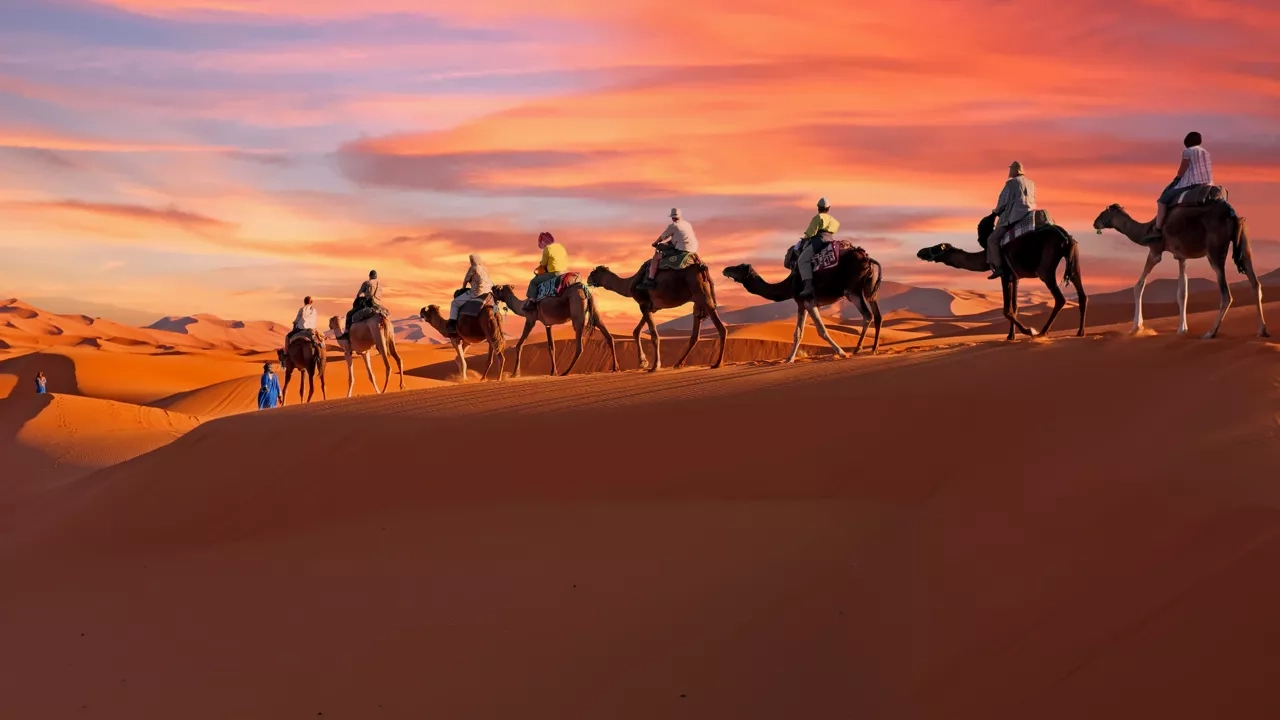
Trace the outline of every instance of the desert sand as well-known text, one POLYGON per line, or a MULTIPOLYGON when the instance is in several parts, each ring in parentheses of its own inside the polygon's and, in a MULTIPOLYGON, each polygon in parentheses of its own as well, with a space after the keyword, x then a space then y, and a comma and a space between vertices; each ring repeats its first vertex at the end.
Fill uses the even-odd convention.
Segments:
MULTIPOLYGON (((357 365, 357 397, 345 400, 345 364, 331 352, 327 401, 252 413, 258 372, 282 328, 203 317, 146 329, 47 313, 17 302, 0 310, 0 598, 0 717, 11 718, 1181 718, 1278 716, 1280 613, 1280 343, 1254 338, 1254 311, 1238 303, 1216 341, 1177 337, 1172 304, 1148 297, 1149 334, 1124 336, 1133 309, 1121 294, 1091 304, 1089 335, 1075 339, 1076 308, 1065 309, 1051 338, 1004 343, 1005 325, 978 294, 919 293, 889 314, 878 356, 837 361, 809 329, 801 362, 784 367, 795 310, 731 326, 726 368, 639 373, 631 339, 618 343, 624 373, 602 373, 607 355, 594 340, 574 376, 551 379, 540 329, 525 349, 525 379, 458 385, 451 350, 425 342, 401 344, 409 390, 374 396, 357 365), (52 395, 33 396, 30 379, 42 368, 52 395)), ((841 343, 854 345, 860 323, 835 311, 829 322, 841 343)), ((1192 333, 1209 326, 1216 297, 1195 294, 1192 333)), ((685 332, 667 331, 662 350, 668 365, 687 341, 685 332)), ((704 339, 690 362, 706 365, 715 343, 704 339)), ((557 332, 561 363, 572 350, 557 332)))

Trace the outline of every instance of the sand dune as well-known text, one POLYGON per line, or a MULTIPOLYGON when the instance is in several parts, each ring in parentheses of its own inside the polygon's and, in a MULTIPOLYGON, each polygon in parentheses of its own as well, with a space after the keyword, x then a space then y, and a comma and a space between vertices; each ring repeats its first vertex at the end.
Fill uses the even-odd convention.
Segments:
POLYGON ((1227 341, 1201 342, 1171 336, 1164 318, 1155 338, 1092 337, 915 351, 905 345, 876 358, 648 374, 632 373, 448 387, 230 417, 206 423, 165 447, 67 486, 0 539, 0 571, 25 592, 1 598, 0 632, 24 659, 0 680, 0 694, 15 717, 69 716, 88 706, 96 716, 269 717, 922 717, 1266 717, 1280 710, 1267 679, 1280 670, 1269 638, 1280 631, 1280 492, 1268 480, 1280 460, 1275 414, 1280 346, 1248 339, 1253 319, 1243 311, 1230 320, 1227 341), (1026 422, 1007 423, 990 387, 1038 388, 1026 422), (845 421, 796 434, 791 416, 827 412, 845 421), (77 609, 76 597, 93 598, 91 615, 77 609))
POLYGON ((0 483, 0 529, 9 522, 9 510, 22 503, 29 503, 52 489, 85 476, 97 469, 117 464, 169 443, 199 424, 195 417, 127 404, 69 395, 33 395, 0 399, 0 462, 4 468, 4 478, 0 483))
POLYGON ((148 329, 188 336, 204 343, 207 347, 236 350, 262 350, 280 347, 289 329, 289 325, 266 321, 249 322, 223 319, 211 315, 199 314, 192 316, 163 318, 150 325, 148 329))
MULTIPOLYGON (((1091 308, 1091 336, 1002 343, 1003 320, 938 318, 899 308, 876 356, 836 362, 810 331, 803 361, 788 367, 772 362, 790 348, 792 320, 732 327, 726 369, 604 374, 604 345, 593 339, 575 376, 552 379, 542 338, 526 346, 526 379, 454 385, 452 349, 425 344, 401 346, 413 390, 250 413, 263 354, 203 351, 167 354, 63 346, 0 356, 0 447, 0 553, 0 575, 19 592, 0 593, 0 636, 17 662, 0 675, 0 717, 172 717, 765 718, 788 717, 993 718, 1272 717, 1280 708, 1269 681, 1280 669, 1270 638, 1280 633, 1280 493, 1269 479, 1280 464, 1280 344, 1253 339, 1254 311, 1237 306, 1216 342, 1176 337, 1171 305, 1148 307, 1153 337, 1123 337, 1133 307, 1117 302, 1091 308), (34 369, 44 368, 53 391, 97 396, 29 395, 34 369), (996 387, 1012 388, 1019 406, 991 400, 996 387)), ((1217 297, 1196 294, 1192 330, 1208 328, 1217 297)), ((346 392, 340 356, 327 367, 330 392, 346 392)), ((661 348, 669 366, 688 339, 674 333, 661 348)), ((851 347, 857 328, 833 318, 831 329, 851 347)), ((571 329, 557 330, 557 356, 568 361, 571 329)), ((624 367, 635 367, 631 339, 618 343, 624 367)), ((703 340, 692 362, 708 363, 715 343, 703 340)))

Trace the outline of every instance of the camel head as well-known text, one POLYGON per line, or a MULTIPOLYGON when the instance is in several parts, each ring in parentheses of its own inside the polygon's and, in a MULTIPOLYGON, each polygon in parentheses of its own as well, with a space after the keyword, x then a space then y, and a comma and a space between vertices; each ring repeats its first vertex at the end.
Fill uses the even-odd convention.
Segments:
POLYGON ((755 273, 754 268, 749 264, 742 264, 734 266, 728 267, 723 270, 724 275, 734 281, 739 283, 743 283, 755 273))
POLYGON ((947 243, 942 243, 934 246, 921 249, 917 254, 918 259, 928 262, 941 262, 941 258, 956 248, 947 243))
POLYGON ((434 326, 437 320, 441 320, 442 316, 440 312, 439 306, 433 304, 423 308, 420 311, 420 316, 422 320, 434 326))
POLYGON ((283 368, 288 358, 286 351, 282 349, 277 349, 276 351, 278 362, 283 368))
POLYGON ((503 285, 493 285, 491 292, 494 299, 508 304, 508 300, 515 297, 513 285, 507 284, 503 285))
POLYGON ((1123 207, 1118 204, 1112 204, 1105 209, 1094 221, 1093 226, 1098 234, 1101 234, 1103 229, 1111 228, 1115 228, 1115 222, 1116 218, 1125 213, 1123 207))
POLYGON ((588 285, 592 286, 599 287, 605 276, 605 274, 610 272, 608 267, 601 265, 593 269, 589 274, 587 279, 588 285))

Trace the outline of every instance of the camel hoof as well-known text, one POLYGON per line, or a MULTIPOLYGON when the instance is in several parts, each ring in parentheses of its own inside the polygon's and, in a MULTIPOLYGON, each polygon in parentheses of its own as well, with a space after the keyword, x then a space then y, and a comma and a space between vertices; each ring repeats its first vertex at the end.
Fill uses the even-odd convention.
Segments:
POLYGON ((836 355, 837 359, 843 360, 851 358, 849 353, 840 352, 842 353, 840 353, 836 355))
POLYGON ((1137 335, 1141 334, 1144 330, 1145 326, 1141 325, 1137 325, 1131 327, 1128 333, 1130 335, 1137 335))
POLYGON ((1259 332, 1258 337, 1261 338, 1269 338, 1270 336, 1269 332, 1264 328, 1259 332))
POLYGON ((717 363, 710 366, 709 369, 718 369, 722 367, 722 363, 717 363))
POLYGON ((1210 331, 1201 336, 1201 339, 1207 340, 1215 338, 1216 334, 1215 332, 1210 331))

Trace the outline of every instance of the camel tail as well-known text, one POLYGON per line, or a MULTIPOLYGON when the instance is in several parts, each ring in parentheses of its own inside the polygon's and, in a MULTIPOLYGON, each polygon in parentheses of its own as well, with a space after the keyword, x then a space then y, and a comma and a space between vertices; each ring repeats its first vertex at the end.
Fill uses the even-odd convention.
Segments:
POLYGON ((1066 253, 1066 264, 1063 282, 1064 287, 1068 285, 1072 278, 1076 277, 1079 271, 1079 253, 1077 241, 1069 234, 1064 231, 1062 231, 1068 245, 1066 253))
POLYGON ((1232 258, 1239 274, 1247 274, 1245 258, 1249 253, 1249 242, 1245 225, 1245 219, 1237 216, 1235 218, 1235 229, 1232 238, 1232 258))
POLYGON ((869 259, 870 264, 875 265, 875 280, 870 290, 868 297, 869 300, 875 300, 883 278, 883 270, 881 264, 877 261, 873 259, 869 259))

